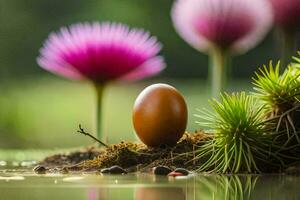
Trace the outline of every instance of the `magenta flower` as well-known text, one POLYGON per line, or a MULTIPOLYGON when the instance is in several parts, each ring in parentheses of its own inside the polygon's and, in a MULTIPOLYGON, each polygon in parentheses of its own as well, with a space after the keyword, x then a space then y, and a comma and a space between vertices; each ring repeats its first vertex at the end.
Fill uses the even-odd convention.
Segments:
MULTIPOLYGON (((163 58, 157 55, 161 49, 161 45, 155 37, 151 37, 149 33, 139 29, 130 29, 126 25, 114 23, 104 23, 100 24, 96 22, 92 24, 90 23, 77 24, 73 25, 68 28, 64 27, 57 33, 50 34, 40 51, 40 55, 37 60, 40 66, 45 69, 54 73, 73 79, 85 79, 89 80, 96 86, 98 97, 98 115, 100 114, 102 90, 105 84, 110 81, 122 79, 123 80, 135 80, 154 75, 160 72, 165 66, 163 58)), ((100 125, 98 125, 98 134, 100 134, 100 125)))
POLYGON ((222 82, 225 78, 221 75, 225 73, 226 58, 224 58, 224 54, 228 54, 244 52, 255 46, 259 41, 263 39, 266 34, 269 30, 272 24, 272 14, 270 6, 265 0, 177 0, 173 6, 171 14, 175 28, 181 37, 193 47, 201 51, 208 51, 213 59, 213 68, 220 68, 218 69, 213 69, 213 75, 212 79, 213 83, 213 87, 215 91, 214 95, 218 94, 221 88, 222 82), (219 73, 215 71, 219 69, 219 73))
POLYGON ((283 46, 282 47, 282 62, 283 66, 287 66, 292 60, 292 56, 296 53, 296 46, 297 40, 299 37, 296 33, 300 31, 300 0, 269 0, 271 3, 273 9, 275 21, 275 24, 280 28, 281 34, 280 38, 282 41, 283 46))
POLYGON ((149 33, 136 29, 131 30, 125 25, 112 23, 92 23, 94 24, 85 23, 72 25, 69 29, 64 27, 57 33, 51 33, 40 52, 40 56, 38 60, 39 65, 45 69, 63 76, 74 79, 81 79, 85 78, 98 83, 104 83, 111 80, 122 79, 130 80, 135 79, 139 79, 156 74, 162 70, 165 65, 163 59, 157 55, 161 48, 155 37, 150 37, 149 33))
POLYGON ((272 24, 272 15, 269 4, 264 0, 184 0, 177 0, 174 5, 172 11, 172 18, 176 29, 181 36, 196 49, 203 50, 207 50, 213 46, 229 49, 232 51, 244 51, 254 46, 265 36, 272 24))
POLYGON ((270 1, 272 5, 274 14, 275 22, 276 24, 284 29, 291 31, 300 30, 300 0, 270 0, 270 1))

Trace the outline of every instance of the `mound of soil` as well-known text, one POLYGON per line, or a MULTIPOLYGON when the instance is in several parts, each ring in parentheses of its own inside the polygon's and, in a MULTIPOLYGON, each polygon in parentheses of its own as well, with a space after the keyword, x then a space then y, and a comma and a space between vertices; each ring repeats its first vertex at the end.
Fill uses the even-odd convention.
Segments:
POLYGON ((88 172, 98 171, 105 168, 117 165, 125 169, 129 172, 141 171, 146 172, 159 165, 165 165, 171 168, 185 168, 191 170, 197 169, 201 163, 201 160, 195 158, 195 150, 199 148, 204 141, 212 137, 201 131, 198 131, 194 133, 185 133, 179 142, 174 146, 163 146, 155 148, 146 146, 140 143, 125 142, 123 141, 117 144, 111 145, 109 147, 105 148, 88 147, 88 148, 66 154, 59 154, 48 157, 43 160, 39 164, 44 166, 49 171, 77 172, 90 171, 88 172))

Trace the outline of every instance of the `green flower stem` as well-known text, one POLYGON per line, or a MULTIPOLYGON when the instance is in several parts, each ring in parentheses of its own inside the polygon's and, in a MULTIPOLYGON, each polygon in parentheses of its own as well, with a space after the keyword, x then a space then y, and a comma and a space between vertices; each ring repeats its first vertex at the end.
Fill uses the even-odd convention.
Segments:
POLYGON ((287 31, 282 31, 282 50, 281 61, 282 65, 281 70, 282 72, 286 67, 287 69, 288 64, 292 61, 292 57, 295 53, 295 45, 296 41, 295 34, 291 33, 287 31))
POLYGON ((102 101, 104 88, 104 84, 97 84, 97 83, 93 85, 95 85, 96 95, 96 128, 97 138, 101 141, 105 143, 107 143, 107 140, 106 135, 104 135, 102 128, 102 123, 103 119, 102 110, 102 101))
POLYGON ((210 51, 210 66, 211 64, 210 70, 212 93, 213 97, 218 99, 221 91, 226 87, 227 75, 228 60, 226 50, 216 47, 210 51))

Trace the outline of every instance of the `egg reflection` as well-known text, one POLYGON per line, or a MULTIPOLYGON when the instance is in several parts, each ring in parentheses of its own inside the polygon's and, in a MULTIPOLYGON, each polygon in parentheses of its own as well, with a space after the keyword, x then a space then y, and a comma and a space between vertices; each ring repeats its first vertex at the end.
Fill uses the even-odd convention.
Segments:
POLYGON ((138 188, 135 193, 135 200, 168 200, 166 199, 175 200, 185 200, 185 194, 182 188, 138 188))

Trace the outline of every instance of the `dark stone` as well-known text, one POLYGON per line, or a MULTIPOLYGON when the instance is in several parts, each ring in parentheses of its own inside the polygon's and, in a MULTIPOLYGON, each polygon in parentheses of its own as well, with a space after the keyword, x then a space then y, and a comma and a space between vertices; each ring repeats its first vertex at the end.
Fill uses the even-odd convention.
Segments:
POLYGON ((177 168, 173 171, 176 172, 178 172, 183 174, 184 175, 188 175, 190 173, 187 169, 183 168, 177 168))
POLYGON ((100 173, 105 174, 106 174, 110 173, 110 169, 108 168, 104 168, 100 170, 100 173))
POLYGON ((153 170, 153 174, 158 175, 167 175, 171 172, 173 171, 168 167, 166 166, 156 166, 158 167, 154 167, 153 170))
POLYGON ((110 175, 111 174, 125 174, 128 172, 126 171, 121 167, 116 165, 109 168, 110 175))
POLYGON ((45 167, 41 165, 38 165, 34 167, 33 171, 38 174, 45 174, 46 172, 46 168, 45 167))

